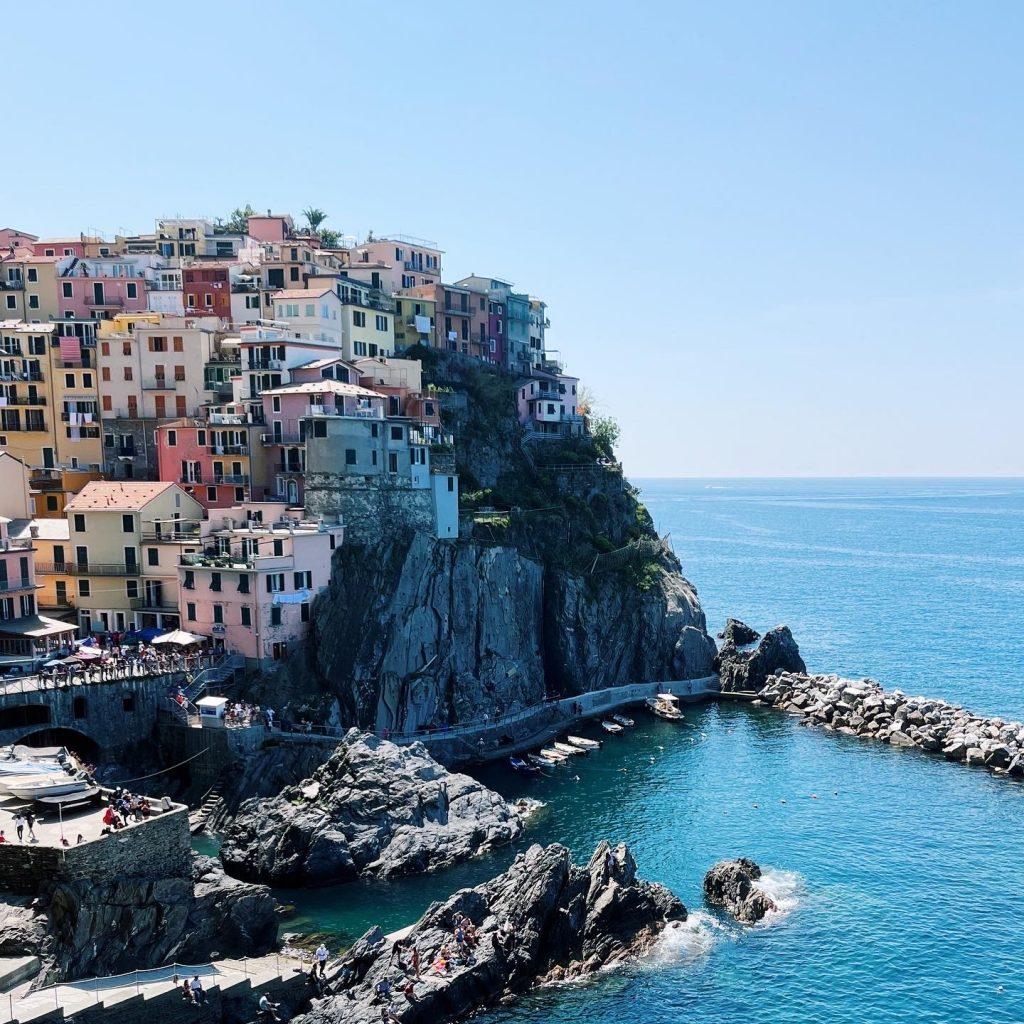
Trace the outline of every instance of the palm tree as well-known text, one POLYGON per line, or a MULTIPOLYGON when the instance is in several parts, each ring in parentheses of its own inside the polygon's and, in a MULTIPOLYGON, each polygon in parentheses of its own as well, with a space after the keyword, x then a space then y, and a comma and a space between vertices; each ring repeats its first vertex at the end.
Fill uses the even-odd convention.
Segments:
POLYGON ((307 220, 310 231, 315 234, 322 222, 328 218, 327 213, 318 208, 311 207, 301 211, 307 220))

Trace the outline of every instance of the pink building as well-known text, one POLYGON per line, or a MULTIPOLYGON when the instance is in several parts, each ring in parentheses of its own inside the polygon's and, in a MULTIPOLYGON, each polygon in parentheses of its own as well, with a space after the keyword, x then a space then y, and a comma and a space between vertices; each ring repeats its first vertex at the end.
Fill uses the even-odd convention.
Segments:
POLYGON ((145 277, 132 261, 115 258, 83 259, 76 256, 57 266, 57 283, 59 307, 64 317, 73 316, 78 319, 109 319, 118 313, 147 311, 148 305, 145 277))
POLYGON ((584 432, 584 419, 578 408, 578 378, 569 376, 536 372, 532 377, 522 379, 518 384, 517 401, 520 423, 535 437, 556 437, 579 436, 584 432))
POLYGON ((283 242, 294 234, 294 225, 291 215, 274 215, 268 210, 267 216, 257 215, 248 218, 247 227, 247 234, 252 238, 260 242, 277 243, 283 242))
POLYGON ((179 419, 156 428, 155 435, 159 480, 177 483, 207 509, 232 507, 248 500, 251 494, 251 476, 248 425, 215 425, 204 420, 179 419))
POLYGON ((182 628, 213 637, 227 652, 242 654, 255 667, 280 659, 296 649, 308 634, 313 600, 329 583, 333 551, 343 543, 344 525, 307 520, 302 509, 286 508, 279 503, 250 503, 216 514, 203 527, 202 550, 183 553, 179 570, 182 628))

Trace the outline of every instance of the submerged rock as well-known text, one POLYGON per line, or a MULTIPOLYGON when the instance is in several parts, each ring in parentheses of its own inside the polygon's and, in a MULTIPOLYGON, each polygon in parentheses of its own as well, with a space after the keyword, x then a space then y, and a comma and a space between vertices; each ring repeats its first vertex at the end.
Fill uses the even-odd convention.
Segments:
POLYGON ((788 626, 778 626, 766 633, 754 650, 742 650, 736 645, 740 642, 727 638, 716 659, 716 668, 719 674, 722 692, 756 692, 764 686, 769 677, 781 671, 804 673, 807 667, 800 655, 798 646, 788 626))
POLYGON ((429 871, 472 857, 517 838, 523 827, 523 811, 467 775, 448 772, 429 755, 421 743, 402 747, 352 728, 330 758, 302 783, 285 788, 277 797, 245 801, 224 834, 220 858, 231 873, 241 878, 291 885, 313 885, 350 880, 364 874, 385 877, 429 871))
POLYGON ((569 851, 559 845, 535 846, 517 857, 507 872, 475 888, 461 890, 442 903, 434 903, 413 928, 396 963, 392 948, 376 928, 356 943, 335 974, 335 994, 315 1002, 311 1012, 298 1019, 308 1024, 360 1024, 380 1021, 388 1001, 403 1024, 446 1024, 543 982, 577 977, 647 952, 670 922, 686 920, 686 907, 662 885, 636 879, 636 865, 628 848, 600 843, 586 866, 573 865, 569 851), (468 918, 476 929, 476 942, 466 958, 459 956, 453 933, 458 917, 468 918), (418 949, 421 980, 414 985, 412 999, 399 994, 411 977, 411 947, 418 949), (376 990, 381 982, 389 983, 393 994, 378 999, 376 990), (443 972, 432 967, 439 958, 447 961, 443 972))
POLYGON ((771 897, 755 884, 762 874, 760 867, 754 862, 746 858, 718 862, 706 873, 703 884, 705 897, 709 904, 723 908, 740 922, 746 924, 756 923, 778 908, 771 897))
POLYGON ((760 634, 755 630, 739 620, 729 617, 724 628, 717 636, 721 639, 736 646, 743 646, 757 642, 760 638, 760 634))

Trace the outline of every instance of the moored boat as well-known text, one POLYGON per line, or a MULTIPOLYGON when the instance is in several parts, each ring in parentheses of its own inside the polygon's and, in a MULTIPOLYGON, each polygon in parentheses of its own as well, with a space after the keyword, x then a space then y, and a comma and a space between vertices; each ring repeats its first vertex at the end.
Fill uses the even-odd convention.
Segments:
POLYGON ((569 734, 566 738, 568 744, 587 750, 598 749, 602 744, 598 741, 589 739, 569 734))
POLYGON ((607 732, 613 734, 619 734, 624 731, 623 726, 611 720, 602 720, 600 724, 602 729, 607 732))
POLYGON ((569 755, 551 747, 540 749, 540 756, 550 759, 559 763, 567 762, 569 755))
POLYGON ((513 756, 509 758, 509 764, 513 771, 524 775, 533 776, 539 774, 539 769, 536 765, 530 764, 521 758, 513 756))
POLYGON ((558 741, 555 741, 552 745, 556 751, 568 755, 582 755, 587 753, 587 749, 558 741))
POLYGON ((564 763, 562 759, 556 760, 553 758, 538 754, 528 753, 526 757, 528 761, 537 766, 543 768, 557 767, 559 764, 564 763))
POLYGON ((635 725, 634 720, 628 716, 620 713, 616 713, 611 716, 612 720, 623 727, 631 727, 635 725))
POLYGON ((36 776, 50 776, 62 774, 65 769, 59 764, 48 762, 41 762, 21 760, 0 761, 0 778, 31 775, 36 776))
POLYGON ((19 799, 24 800, 35 800, 42 797, 84 792, 91 788, 90 782, 84 778, 68 778, 62 779, 44 779, 8 786, 9 792, 19 799))
POLYGON ((671 694, 659 694, 654 697, 646 699, 644 703, 649 710, 658 717, 668 720, 681 721, 683 717, 678 705, 678 698, 671 694))

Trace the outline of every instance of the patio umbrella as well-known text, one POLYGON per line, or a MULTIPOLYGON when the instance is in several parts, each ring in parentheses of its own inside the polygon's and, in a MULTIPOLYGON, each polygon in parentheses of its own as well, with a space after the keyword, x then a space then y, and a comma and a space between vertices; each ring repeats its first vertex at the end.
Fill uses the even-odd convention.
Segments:
POLYGON ((103 654, 99 649, 85 646, 81 646, 70 660, 79 660, 85 662, 103 659, 103 654))
POLYGON ((154 645, 161 644, 171 644, 183 647, 190 646, 194 644, 201 643, 205 638, 180 629, 176 629, 168 633, 156 637, 150 642, 154 645))

